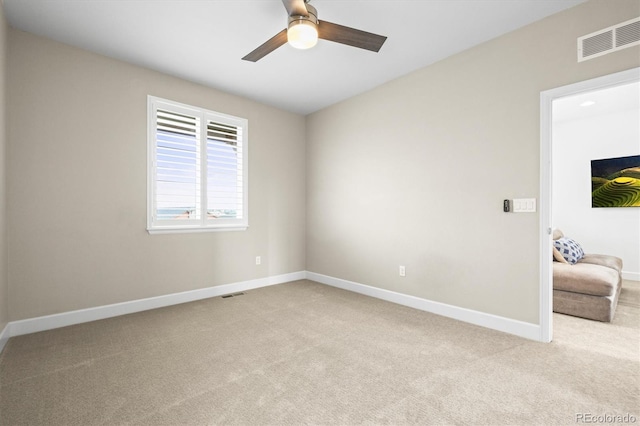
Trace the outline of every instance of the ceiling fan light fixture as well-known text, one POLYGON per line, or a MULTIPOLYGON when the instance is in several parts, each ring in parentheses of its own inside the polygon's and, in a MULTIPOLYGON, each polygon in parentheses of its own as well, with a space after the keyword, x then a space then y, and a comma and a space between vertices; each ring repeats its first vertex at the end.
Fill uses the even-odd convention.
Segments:
POLYGON ((318 36, 317 25, 304 17, 300 17, 300 19, 290 20, 287 32, 288 43, 295 48, 300 49, 308 49, 313 47, 317 44, 318 36))
POLYGON ((307 14, 303 15, 294 14, 288 18, 287 40, 290 45, 298 49, 308 49, 313 47, 317 44, 318 38, 318 25, 317 10, 305 1, 304 6, 306 10, 307 14))

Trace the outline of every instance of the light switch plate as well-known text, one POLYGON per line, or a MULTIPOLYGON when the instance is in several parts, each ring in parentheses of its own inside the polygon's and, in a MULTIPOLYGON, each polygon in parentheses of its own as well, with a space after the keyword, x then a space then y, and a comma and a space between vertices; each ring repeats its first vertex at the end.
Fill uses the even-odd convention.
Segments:
POLYGON ((513 199, 513 211, 517 213, 520 212, 536 212, 536 198, 523 198, 521 199, 513 199))

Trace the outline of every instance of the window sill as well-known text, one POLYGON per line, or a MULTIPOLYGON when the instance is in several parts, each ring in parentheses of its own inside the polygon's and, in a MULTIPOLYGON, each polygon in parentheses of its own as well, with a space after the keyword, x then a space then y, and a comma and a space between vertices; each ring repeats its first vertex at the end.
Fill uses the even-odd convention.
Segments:
POLYGON ((248 229, 248 226, 242 226, 235 225, 231 226, 205 227, 173 227, 151 228, 147 228, 147 232, 152 235, 159 234, 166 234, 189 233, 214 232, 235 231, 244 231, 248 229))

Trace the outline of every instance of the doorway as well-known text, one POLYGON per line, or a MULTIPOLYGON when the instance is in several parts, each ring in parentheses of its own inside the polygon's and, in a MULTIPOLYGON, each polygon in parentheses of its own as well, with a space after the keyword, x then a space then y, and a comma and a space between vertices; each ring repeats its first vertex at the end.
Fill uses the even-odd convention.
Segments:
POLYGON ((540 105, 541 129, 540 174, 540 296, 539 304, 540 310, 540 341, 549 342, 553 340, 553 293, 551 239, 551 235, 553 227, 553 178, 552 174, 553 166, 553 126, 554 102, 565 98, 633 83, 640 82, 640 67, 629 70, 585 81, 541 92, 540 105))

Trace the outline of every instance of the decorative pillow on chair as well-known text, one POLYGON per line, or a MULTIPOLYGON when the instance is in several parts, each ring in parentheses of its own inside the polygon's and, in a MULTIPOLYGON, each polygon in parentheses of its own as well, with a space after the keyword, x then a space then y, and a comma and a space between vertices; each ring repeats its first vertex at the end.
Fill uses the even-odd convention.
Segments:
POLYGON ((554 246, 568 263, 573 264, 577 263, 584 256, 584 252, 581 246, 575 241, 569 238, 563 237, 553 241, 554 246))
POLYGON ((553 260, 558 262, 568 264, 567 260, 564 258, 560 252, 556 247, 552 245, 553 256, 553 260))

